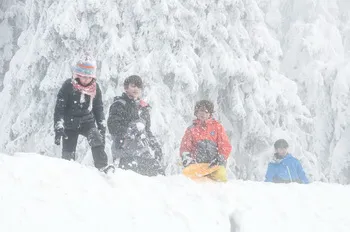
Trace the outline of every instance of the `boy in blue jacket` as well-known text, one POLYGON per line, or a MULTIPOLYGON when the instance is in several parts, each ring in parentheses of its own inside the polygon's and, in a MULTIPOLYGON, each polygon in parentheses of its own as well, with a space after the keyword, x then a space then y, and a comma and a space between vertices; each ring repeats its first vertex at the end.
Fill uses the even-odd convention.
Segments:
POLYGON ((275 152, 273 161, 269 163, 265 178, 265 182, 284 183, 289 183, 294 182, 307 184, 309 182, 306 176, 301 164, 298 159, 294 158, 287 150, 288 149, 288 145, 287 141, 283 139, 278 139, 274 144, 275 152))

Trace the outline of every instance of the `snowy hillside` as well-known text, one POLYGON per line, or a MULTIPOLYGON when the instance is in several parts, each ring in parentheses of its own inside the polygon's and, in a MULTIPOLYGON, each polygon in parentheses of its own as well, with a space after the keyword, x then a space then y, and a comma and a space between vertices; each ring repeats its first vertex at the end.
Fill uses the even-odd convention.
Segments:
POLYGON ((99 231, 110 232, 114 231, 193 232, 213 231, 220 232, 254 232, 258 231, 281 232, 308 232, 312 231, 323 232, 348 232, 350 228, 350 217, 347 212, 350 207, 350 186, 316 183, 308 185, 290 184, 274 184, 246 181, 232 181, 225 184, 215 183, 195 183, 182 176, 156 177, 151 178, 138 175, 128 171, 118 171, 108 179, 93 168, 82 166, 76 163, 38 155, 21 153, 13 157, 0 154, 0 183, 2 187, 0 193, 0 231, 12 232, 23 231, 51 232, 74 231, 94 232, 99 231))
MULTIPOLYGON (((152 129, 159 138, 167 155, 164 162, 168 174, 179 173, 178 150, 181 137, 193 118, 194 102, 205 97, 215 102, 216 116, 226 127, 233 147, 232 157, 229 162, 231 177, 252 180, 262 180, 272 153, 271 146, 275 140, 282 137, 290 141, 292 153, 300 159, 310 179, 350 184, 350 125, 349 88, 350 14, 348 1, 334 0, 133 0, 1 0, 0 5, 0 91, 0 143, 1 151, 9 153, 20 151, 35 152, 51 156, 60 156, 60 148, 53 145, 53 110, 57 91, 64 80, 71 77, 71 66, 84 49, 90 50, 98 60, 98 80, 102 87, 106 114, 114 96, 122 92, 122 82, 130 74, 140 74, 147 82, 144 97, 152 106, 152 129)), ((89 163, 90 157, 82 158, 88 151, 86 141, 81 140, 78 152, 80 162, 89 163)), ((108 139, 108 151, 111 143, 108 139)))

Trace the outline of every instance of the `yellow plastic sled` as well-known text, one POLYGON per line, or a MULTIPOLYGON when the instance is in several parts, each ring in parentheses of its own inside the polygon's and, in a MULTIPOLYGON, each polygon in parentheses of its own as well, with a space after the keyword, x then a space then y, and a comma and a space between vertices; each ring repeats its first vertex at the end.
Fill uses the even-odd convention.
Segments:
POLYGON ((225 182, 227 181, 227 177, 226 168, 223 166, 219 166, 217 165, 210 168, 208 163, 198 163, 196 164, 192 164, 183 169, 183 174, 193 180, 201 182, 211 180, 216 181, 225 182))

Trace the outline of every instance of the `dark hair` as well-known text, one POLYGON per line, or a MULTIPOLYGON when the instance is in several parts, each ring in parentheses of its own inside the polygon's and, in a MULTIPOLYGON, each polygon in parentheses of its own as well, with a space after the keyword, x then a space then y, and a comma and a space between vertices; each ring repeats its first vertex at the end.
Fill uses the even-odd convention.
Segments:
POLYGON ((201 100, 197 102, 196 101, 195 109, 195 113, 194 111, 195 115, 197 113, 199 109, 203 108, 207 110, 209 113, 213 114, 214 112, 214 106, 212 102, 207 100, 201 100))
POLYGON ((133 84, 139 88, 143 89, 143 83, 141 77, 137 75, 134 75, 127 77, 124 82, 124 88, 128 88, 130 84, 133 84))
POLYGON ((289 145, 288 145, 287 141, 283 139, 281 139, 277 140, 274 144, 274 148, 276 149, 281 148, 288 148, 289 145))

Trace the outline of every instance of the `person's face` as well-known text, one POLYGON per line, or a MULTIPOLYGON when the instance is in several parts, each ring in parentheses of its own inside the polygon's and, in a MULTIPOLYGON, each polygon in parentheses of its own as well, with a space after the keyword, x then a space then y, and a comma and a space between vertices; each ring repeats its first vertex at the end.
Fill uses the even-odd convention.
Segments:
POLYGON ((211 117, 211 114, 204 108, 200 108, 196 113, 197 118, 201 121, 203 122, 207 120, 211 117))
POLYGON ((91 82, 93 78, 91 77, 89 77, 81 75, 76 75, 76 78, 78 78, 80 83, 82 84, 80 85, 86 86, 91 83, 91 82))
POLYGON ((279 148, 275 149, 275 152, 279 154, 281 156, 285 156, 287 153, 287 148, 279 148))
POLYGON ((131 83, 128 87, 124 88, 125 91, 128 97, 135 100, 139 98, 140 98, 142 91, 142 89, 137 86, 136 85, 131 83))

